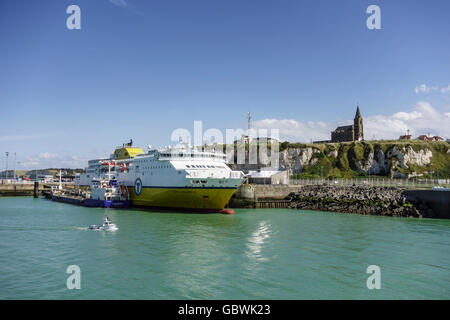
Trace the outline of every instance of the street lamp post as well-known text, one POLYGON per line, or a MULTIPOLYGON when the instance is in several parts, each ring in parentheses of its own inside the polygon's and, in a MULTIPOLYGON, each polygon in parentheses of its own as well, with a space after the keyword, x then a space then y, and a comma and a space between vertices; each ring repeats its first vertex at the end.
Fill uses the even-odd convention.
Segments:
POLYGON ((14 182, 16 179, 16 152, 14 152, 14 182))
POLYGON ((9 152, 6 152, 6 167, 5 178, 7 181, 8 173, 8 160, 9 152))

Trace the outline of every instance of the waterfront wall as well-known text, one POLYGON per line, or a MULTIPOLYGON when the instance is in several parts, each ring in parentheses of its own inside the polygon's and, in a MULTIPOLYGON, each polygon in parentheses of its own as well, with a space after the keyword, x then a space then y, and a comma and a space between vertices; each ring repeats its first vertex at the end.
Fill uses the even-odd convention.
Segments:
POLYGON ((244 199, 250 199, 254 200, 265 199, 275 199, 282 200, 292 192, 298 191, 303 187, 296 185, 266 185, 246 184, 242 184, 236 192, 236 197, 244 199))
POLYGON ((434 213, 436 218, 443 218, 450 219, 450 190, 446 189, 447 190, 406 190, 404 193, 409 200, 412 201, 425 203, 428 207, 432 209, 434 213))
POLYGON ((229 203, 229 207, 236 208, 247 208, 270 207, 281 207, 278 205, 274 203, 280 204, 280 200, 284 200, 290 193, 297 192, 303 187, 298 185, 268 185, 246 184, 242 184, 237 190, 235 194, 229 203), (269 206, 268 202, 275 199, 273 206, 269 206), (260 207, 259 203, 263 204, 260 207))
MULTIPOLYGON (((34 183, 30 184, 0 184, 0 196, 33 196, 34 192, 34 183)), ((45 188, 43 184, 39 184, 39 188, 38 190, 40 193, 45 190, 45 188)))

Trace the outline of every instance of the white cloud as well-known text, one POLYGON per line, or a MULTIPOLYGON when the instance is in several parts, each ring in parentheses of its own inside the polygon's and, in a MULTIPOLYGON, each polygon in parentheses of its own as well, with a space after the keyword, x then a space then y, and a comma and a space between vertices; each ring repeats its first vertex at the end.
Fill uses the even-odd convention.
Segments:
POLYGON ((450 85, 449 85, 446 87, 441 88, 441 92, 444 94, 450 92, 450 85))
POLYGON ((415 93, 418 94, 421 92, 428 93, 432 91, 434 91, 438 89, 438 87, 436 86, 429 87, 425 84, 421 84, 421 85, 415 88, 415 93))
POLYGON ((58 155, 47 152, 43 152, 45 153, 40 153, 38 157, 40 159, 48 160, 49 159, 53 159, 57 157, 57 156, 58 155))
POLYGON ((374 135, 376 139, 392 139, 398 138, 398 136, 406 133, 406 130, 410 130, 410 133, 415 137, 421 134, 439 135, 445 137, 450 137, 450 119, 444 114, 439 113, 429 102, 424 101, 420 101, 415 104, 413 111, 402 113, 403 117, 398 117, 398 113, 392 116, 385 116, 381 115, 377 116, 370 116, 365 119, 364 125, 366 130, 365 135, 367 139, 371 139, 374 135))
MULTIPOLYGON (((289 139, 296 138, 300 138, 304 141, 310 142, 310 140, 324 140, 329 139, 330 133, 332 129, 332 125, 321 121, 317 122, 310 121, 306 122, 300 122, 293 119, 265 119, 263 120, 258 120, 253 122, 253 127, 256 129, 278 129, 280 134, 280 138, 289 139)), ((268 133, 270 134, 270 130, 268 133)))
POLYGON ((395 113, 392 117, 396 119, 403 120, 407 120, 405 121, 421 118, 423 117, 421 112, 414 111, 409 113, 405 112, 401 112, 395 113))
POLYGON ((108 1, 117 6, 127 6, 127 2, 124 0, 110 0, 108 1))
MULTIPOLYGON (((423 101, 419 101, 414 106, 412 110, 408 112, 398 112, 392 115, 381 115, 363 116, 364 133, 366 140, 379 139, 398 139, 399 135, 405 135, 408 129, 414 138, 421 134, 426 134, 439 135, 445 137, 450 137, 450 113, 439 113, 429 102, 423 101)), ((331 131, 340 125, 351 124, 353 120, 345 121, 341 123, 333 122, 328 123, 322 122, 302 122, 292 119, 266 119, 255 121, 252 125, 257 129, 265 128, 268 129, 280 129, 280 138, 292 141, 310 142, 312 140, 329 140, 331 137, 331 131)))
POLYGON ((29 170, 37 168, 39 169, 50 168, 56 168, 60 167, 65 168, 83 168, 87 166, 87 162, 90 158, 75 156, 60 156, 56 154, 48 152, 44 152, 37 155, 32 155, 27 157, 23 160, 19 158, 17 160, 17 168, 20 169, 29 169, 29 170))

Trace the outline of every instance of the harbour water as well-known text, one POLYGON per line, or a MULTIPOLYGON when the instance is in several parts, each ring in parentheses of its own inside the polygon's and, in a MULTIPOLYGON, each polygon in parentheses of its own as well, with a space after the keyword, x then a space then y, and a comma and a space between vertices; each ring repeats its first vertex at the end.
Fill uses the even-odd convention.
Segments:
POLYGON ((115 210, 96 208, 86 208, 29 197, 0 197, 0 299, 450 299, 450 220, 393 218, 282 209, 237 209, 235 215, 174 213, 138 210, 115 210), (381 290, 369 290, 365 284, 369 275, 365 271, 370 264, 381 268, 381 290), (68 265, 79 265, 81 272, 81 289, 68 290, 66 286, 68 265), (120 229, 110 232, 87 230, 88 225, 101 223, 106 213, 120 229))

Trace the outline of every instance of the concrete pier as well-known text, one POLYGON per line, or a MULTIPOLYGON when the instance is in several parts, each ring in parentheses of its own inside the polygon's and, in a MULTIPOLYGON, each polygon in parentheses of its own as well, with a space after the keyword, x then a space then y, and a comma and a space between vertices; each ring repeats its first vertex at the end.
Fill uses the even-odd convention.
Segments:
POLYGON ((10 183, 8 184, 0 184, 0 196, 34 196, 35 194, 40 195, 42 191, 43 191, 47 188, 43 184, 39 184, 37 188, 37 190, 35 190, 35 185, 33 184, 16 184, 10 183))

